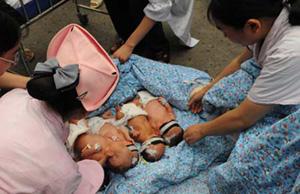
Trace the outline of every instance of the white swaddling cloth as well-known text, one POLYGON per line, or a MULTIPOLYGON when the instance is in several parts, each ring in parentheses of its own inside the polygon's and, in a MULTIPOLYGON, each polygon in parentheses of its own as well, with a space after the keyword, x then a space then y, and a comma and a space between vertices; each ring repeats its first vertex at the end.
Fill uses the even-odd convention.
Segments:
POLYGON ((101 117, 96 117, 98 116, 90 118, 86 121, 88 121, 88 125, 90 129, 88 132, 88 133, 93 134, 98 134, 103 126, 107 123, 111 123, 111 124, 115 125, 116 120, 114 119, 104 119, 101 117))
POLYGON ((82 134, 87 132, 89 129, 89 128, 85 119, 80 119, 77 124, 69 123, 69 135, 67 139, 66 145, 68 149, 68 150, 72 152, 73 148, 73 146, 78 136, 82 134))
POLYGON ((114 120, 116 119, 104 119, 101 117, 96 117, 98 116, 87 119, 82 119, 77 122, 77 124, 69 123, 69 131, 70 129, 69 135, 67 139, 66 145, 69 150, 72 151, 73 147, 74 144, 76 140, 80 135, 85 133, 94 134, 98 134, 100 130, 106 123, 110 123, 114 125, 116 121, 114 120))
POLYGON ((145 112, 142 108, 137 106, 136 104, 132 103, 126 103, 128 104, 124 104, 121 108, 121 111, 124 115, 125 116, 121 119, 115 122, 120 125, 121 124, 126 125, 128 121, 129 120, 137 116, 143 115, 147 116, 148 115, 147 112, 145 112))
POLYGON ((153 95, 146 91, 139 91, 137 94, 140 99, 140 103, 144 106, 146 106, 147 103, 153 100, 159 99, 157 98, 159 97, 154 97, 153 95))
POLYGON ((140 102, 143 106, 144 108, 147 104, 147 103, 151 102, 150 101, 158 99, 162 105, 165 105, 169 102, 165 101, 167 100, 161 97, 160 98, 158 97, 153 96, 153 95, 146 91, 141 91, 137 93, 138 97, 140 98, 140 102))

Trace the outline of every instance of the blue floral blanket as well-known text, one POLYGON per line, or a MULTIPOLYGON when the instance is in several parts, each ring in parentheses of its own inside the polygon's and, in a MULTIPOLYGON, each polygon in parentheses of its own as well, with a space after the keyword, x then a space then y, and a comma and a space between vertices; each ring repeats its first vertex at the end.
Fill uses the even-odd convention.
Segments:
MULTIPOLYGON (((249 130, 241 134, 236 143, 228 136, 207 137, 191 147, 182 141, 178 146, 166 149, 165 155, 160 161, 153 163, 148 163, 142 160, 136 167, 121 175, 113 175, 112 180, 104 193, 208 193, 209 189, 213 193, 262 193, 273 190, 282 193, 290 192, 299 190, 299 157, 300 139, 298 107, 292 106, 276 107, 272 113, 268 115, 249 130), (274 164, 278 166, 274 170, 274 164)), ((207 93, 203 100, 205 111, 200 114, 193 114, 188 111, 187 104, 191 90, 197 86, 207 84, 211 79, 209 75, 204 72, 181 66, 164 64, 133 55, 128 62, 123 65, 118 64, 120 75, 120 80, 116 89, 108 100, 101 108, 94 112, 90 116, 98 115, 110 108, 134 98, 139 90, 145 89, 157 96, 164 96, 174 108, 179 123, 184 129, 193 124, 206 121, 208 115, 216 115, 235 107, 245 98, 260 70, 251 60, 243 64, 241 70, 232 75, 225 78, 207 93)))

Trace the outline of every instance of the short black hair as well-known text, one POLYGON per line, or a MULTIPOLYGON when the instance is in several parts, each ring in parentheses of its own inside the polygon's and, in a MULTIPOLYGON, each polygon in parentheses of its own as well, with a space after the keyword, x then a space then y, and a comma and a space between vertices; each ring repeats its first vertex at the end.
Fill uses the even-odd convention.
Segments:
POLYGON ((210 4, 209 4, 207 12, 207 16, 210 22, 212 22, 215 20, 219 21, 223 24, 230 26, 236 29, 242 29, 248 19, 254 18, 256 19, 266 17, 277 17, 280 13, 283 7, 282 0, 211 0, 210 4))
MULTIPOLYGON (((156 156, 152 154, 147 151, 149 149, 151 150, 151 148, 147 148, 142 152, 141 151, 141 155, 146 161, 151 162, 155 162, 161 159, 159 158, 161 157, 156 157, 156 156)), ((158 144, 153 144, 156 145, 161 144, 166 145, 163 143, 156 143, 158 144)))
POLYGON ((184 131, 179 127, 181 130, 179 134, 175 136, 170 139, 169 146, 172 147, 178 145, 183 139, 184 131))
POLYGON ((287 3, 290 3, 289 13, 290 11, 289 17, 289 21, 291 25, 300 25, 300 0, 289 0, 291 1, 287 3))
POLYGON ((159 160, 159 158, 157 158, 154 156, 152 155, 154 154, 150 154, 146 151, 148 150, 146 148, 141 154, 144 159, 149 162, 155 162, 159 160))
POLYGON ((265 17, 277 17, 280 13, 284 6, 287 7, 290 13, 289 16, 289 21, 291 25, 300 25, 300 0, 289 0, 284 4, 282 0, 211 0, 207 10, 207 16, 210 22, 217 20, 226 25, 233 27, 237 29, 242 29, 244 26, 247 20, 253 18, 257 19, 265 17))
POLYGON ((20 26, 16 20, 15 20, 10 16, 6 13, 2 11, 0 11, 0 52, 0 56, 4 54, 6 52, 15 47, 20 40, 21 36, 21 31, 20 26))

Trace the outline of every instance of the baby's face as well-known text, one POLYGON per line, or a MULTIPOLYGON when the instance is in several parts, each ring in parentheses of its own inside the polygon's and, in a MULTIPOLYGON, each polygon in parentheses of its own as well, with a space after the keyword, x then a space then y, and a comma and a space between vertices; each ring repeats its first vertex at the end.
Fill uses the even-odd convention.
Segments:
POLYGON ((108 140, 104 137, 99 135, 84 134, 84 135, 79 136, 78 140, 76 141, 75 148, 79 150, 81 150, 81 155, 83 159, 90 159, 94 160, 99 161, 99 163, 103 165, 103 166, 108 165, 112 171, 119 172, 123 172, 129 169, 132 165, 133 155, 132 153, 123 142, 118 142, 118 141, 108 144, 108 140), (95 146, 97 143, 102 148, 97 151, 95 146), (89 146, 90 144, 90 148, 86 149, 88 144, 89 146), (87 154, 88 152, 93 154, 87 154), (93 150, 88 150, 91 149, 93 150))
POLYGON ((86 159, 90 159, 94 160, 99 161, 100 164, 103 165, 106 163, 107 157, 105 153, 105 145, 107 141, 104 137, 98 135, 84 134, 78 137, 74 145, 74 149, 80 153, 81 158, 86 159), (98 149, 96 148, 99 147, 98 149))
POLYGON ((120 142, 113 142, 115 143, 111 144, 110 149, 113 154, 113 155, 108 157, 107 163, 111 168, 113 171, 120 172, 124 172, 128 170, 132 165, 133 158, 133 154, 132 153, 124 143, 120 142))

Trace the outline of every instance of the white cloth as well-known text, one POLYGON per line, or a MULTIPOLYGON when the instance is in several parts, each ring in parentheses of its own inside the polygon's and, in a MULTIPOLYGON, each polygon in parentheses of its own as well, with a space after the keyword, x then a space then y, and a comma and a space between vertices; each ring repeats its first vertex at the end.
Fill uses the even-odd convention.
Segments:
POLYGON ((85 133, 94 134, 98 134, 103 126, 107 123, 110 123, 116 126, 119 126, 115 119, 104 119, 101 117, 96 116, 88 119, 82 119, 77 122, 77 124, 70 123, 69 126, 70 131, 69 136, 68 136, 66 145, 72 155, 73 153, 73 146, 76 140, 80 135, 85 133))
POLYGON ((146 106, 149 101, 150 103, 150 101, 158 99, 158 97, 154 97, 153 95, 146 91, 141 91, 137 93, 137 94, 140 99, 140 103, 144 106, 146 106))
POLYGON ((260 48, 258 43, 252 46, 254 58, 259 65, 261 65, 262 69, 260 74, 249 92, 248 97, 253 102, 261 104, 280 104, 285 105, 300 104, 300 30, 300 26, 291 26, 288 22, 288 11, 284 8, 276 20, 260 48))
POLYGON ((149 0, 149 4, 144 8, 145 15, 155 21, 167 22, 174 33, 186 46, 193 47, 200 41, 198 39, 192 38, 190 32, 192 20, 193 8, 194 4, 194 0, 149 0))
POLYGON ((90 129, 88 132, 89 133, 94 134, 98 134, 103 126, 107 123, 111 123, 111 124, 115 125, 115 119, 104 119, 101 117, 100 117, 94 116, 96 117, 92 117, 88 119, 88 125, 90 129))
POLYGON ((68 149, 72 152, 73 150, 73 146, 78 136, 87 132, 88 130, 89 132, 89 126, 88 128, 87 123, 85 119, 81 119, 77 124, 69 123, 69 131, 70 129, 69 135, 67 139, 66 145, 68 149))
POLYGON ((137 116, 143 115, 147 116, 147 112, 146 112, 141 108, 136 105, 137 104, 131 103, 126 103, 128 104, 124 104, 121 108, 121 112, 125 115, 124 116, 122 119, 120 119, 123 124, 126 125, 128 120, 129 120, 137 116))

